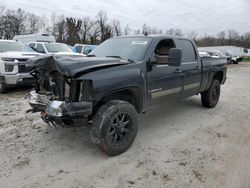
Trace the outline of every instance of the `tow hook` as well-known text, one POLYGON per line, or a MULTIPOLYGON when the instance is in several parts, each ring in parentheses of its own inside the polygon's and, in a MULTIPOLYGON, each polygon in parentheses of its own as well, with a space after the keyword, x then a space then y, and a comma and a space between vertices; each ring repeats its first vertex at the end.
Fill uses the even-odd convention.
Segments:
POLYGON ((42 120, 50 126, 51 126, 51 124, 56 128, 57 127, 55 123, 53 121, 49 120, 48 115, 48 113, 44 111, 41 111, 41 116, 42 120))
POLYGON ((44 121, 49 124, 50 120, 49 122, 48 116, 48 113, 44 111, 41 111, 41 117, 43 120, 44 121))

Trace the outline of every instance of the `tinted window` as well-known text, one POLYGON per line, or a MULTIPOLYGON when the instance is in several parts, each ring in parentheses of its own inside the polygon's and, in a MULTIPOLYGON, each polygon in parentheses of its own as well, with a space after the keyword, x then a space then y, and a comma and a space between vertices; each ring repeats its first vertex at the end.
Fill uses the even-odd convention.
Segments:
POLYGON ((82 47, 83 46, 76 46, 75 48, 77 53, 81 53, 82 47))
POLYGON ((86 55, 92 51, 91 47, 87 46, 84 48, 83 54, 87 54, 86 55))
POLYGON ((183 39, 178 39, 176 43, 177 43, 177 47, 182 49, 182 62, 192 62, 196 61, 196 54, 192 43, 191 42, 191 41, 183 39))
POLYGON ((121 57, 121 58, 126 60, 131 59, 129 60, 139 61, 143 60, 144 57, 152 38, 140 37, 126 37, 122 38, 116 38, 110 39, 105 41, 94 49, 93 51, 88 54, 90 55, 94 55, 98 57, 103 57, 110 56, 121 57))
POLYGON ((166 39, 168 40, 163 40, 158 43, 154 51, 156 55, 163 56, 168 56, 169 54, 170 49, 175 47, 174 42, 172 40, 166 39))
POLYGON ((45 51, 42 44, 38 43, 36 47, 36 51, 41 53, 45 53, 45 51))
POLYGON ((45 45, 46 49, 47 47, 47 51, 52 53, 59 52, 72 52, 72 49, 68 46, 66 44, 60 43, 48 43, 46 44, 45 45))

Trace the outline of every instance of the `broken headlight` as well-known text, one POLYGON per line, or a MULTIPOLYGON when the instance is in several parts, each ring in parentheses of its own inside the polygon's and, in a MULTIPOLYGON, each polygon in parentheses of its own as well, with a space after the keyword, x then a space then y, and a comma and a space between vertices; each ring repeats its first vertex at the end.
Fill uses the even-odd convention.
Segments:
POLYGON ((48 106, 47 110, 48 114, 52 116, 61 117, 63 114, 63 108, 65 103, 62 101, 52 101, 52 103, 48 106))

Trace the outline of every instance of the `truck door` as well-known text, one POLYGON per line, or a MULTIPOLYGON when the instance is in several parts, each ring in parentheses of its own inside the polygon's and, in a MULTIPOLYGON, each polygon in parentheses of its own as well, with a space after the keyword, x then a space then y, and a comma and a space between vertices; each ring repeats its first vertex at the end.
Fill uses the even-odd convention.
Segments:
POLYGON ((192 96, 198 93, 200 87, 201 81, 202 72, 200 71, 202 70, 201 63, 199 60, 198 55, 196 52, 193 42, 187 39, 177 39, 175 42, 177 47, 182 49, 182 63, 180 69, 182 71, 183 75, 183 90, 181 94, 181 98, 192 96))
POLYGON ((164 39, 155 44, 155 45, 153 53, 150 57, 156 57, 154 63, 150 62, 151 61, 148 62, 147 71, 147 76, 148 94, 149 100, 150 105, 154 104, 157 105, 168 100, 175 100, 179 98, 179 95, 182 90, 182 74, 179 67, 172 66, 168 65, 168 59, 169 51, 170 49, 175 47, 175 45, 172 39, 164 39))

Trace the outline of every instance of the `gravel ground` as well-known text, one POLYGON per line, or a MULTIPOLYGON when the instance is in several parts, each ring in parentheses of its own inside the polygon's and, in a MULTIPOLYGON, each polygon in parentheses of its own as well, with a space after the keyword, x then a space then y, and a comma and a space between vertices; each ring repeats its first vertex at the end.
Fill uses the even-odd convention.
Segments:
POLYGON ((102 153, 91 143, 88 129, 83 127, 75 128, 56 128, 48 127, 39 117, 38 113, 25 113, 30 108, 24 98, 29 89, 14 90, 0 97, 0 187, 85 187, 99 187, 103 188, 122 187, 205 187, 246 188, 250 187, 250 118, 249 114, 250 108, 250 86, 249 82, 250 68, 250 63, 242 63, 238 65, 230 65, 228 69, 228 78, 226 84, 222 88, 221 98, 216 108, 208 109, 201 107, 200 96, 191 97, 175 104, 163 106, 150 111, 140 117, 140 129, 135 142, 128 152, 116 157, 109 157, 102 153))

